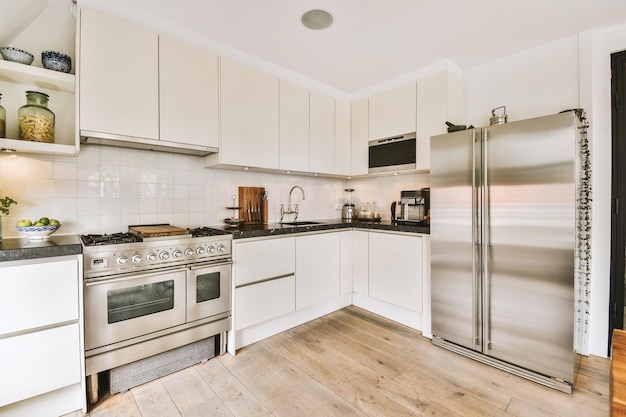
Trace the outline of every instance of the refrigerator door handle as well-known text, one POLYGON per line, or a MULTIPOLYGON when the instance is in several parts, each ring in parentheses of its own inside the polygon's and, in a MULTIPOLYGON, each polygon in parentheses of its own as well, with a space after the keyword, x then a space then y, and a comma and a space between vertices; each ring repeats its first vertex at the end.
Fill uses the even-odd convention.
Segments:
POLYGON ((473 350, 481 349, 482 341, 481 328, 480 324, 481 320, 480 310, 480 275, 481 253, 480 227, 481 223, 480 219, 481 213, 479 203, 481 199, 479 179, 480 175, 480 160, 477 160, 477 148, 481 148, 481 138, 477 133, 475 129, 472 134, 472 231, 473 252, 472 261, 473 281, 472 285, 473 301, 472 335, 473 335, 473 350))
POLYGON ((483 331, 483 341, 484 339, 483 353, 487 353, 490 348, 491 338, 491 333, 490 290, 491 283, 490 280, 489 255, 491 250, 490 221, 490 213, 489 206, 490 202, 489 185, 489 172, 488 167, 489 163, 488 156, 488 129, 483 129, 482 147, 482 169, 483 183, 482 189, 483 191, 481 204, 482 208, 482 231, 483 235, 482 260, 482 275, 483 285, 482 290, 483 318, 484 322, 483 331))

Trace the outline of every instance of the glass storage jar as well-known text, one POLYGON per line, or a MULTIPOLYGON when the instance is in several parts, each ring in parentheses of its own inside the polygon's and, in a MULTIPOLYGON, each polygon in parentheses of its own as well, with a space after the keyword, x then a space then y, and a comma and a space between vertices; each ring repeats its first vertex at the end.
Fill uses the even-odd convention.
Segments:
MULTIPOLYGON (((0 105, 0 138, 6 138, 6 112, 5 108, 0 105)), ((2 95, 1 93, 0 96, 0 100, 1 102, 2 95)))
POLYGON ((54 135, 55 115, 48 107, 48 95, 44 93, 32 91, 26 91, 26 97, 27 103, 18 109, 19 129, 19 138, 25 140, 50 143, 54 142, 54 135))

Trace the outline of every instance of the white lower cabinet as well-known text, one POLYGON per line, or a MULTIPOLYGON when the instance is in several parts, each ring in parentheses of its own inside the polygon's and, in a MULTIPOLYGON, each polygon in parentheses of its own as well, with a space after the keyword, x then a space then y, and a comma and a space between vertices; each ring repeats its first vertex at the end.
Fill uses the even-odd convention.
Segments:
POLYGON ((80 409, 86 410, 85 400, 82 319, 82 257, 77 255, 24 261, 13 261, 0 263, 0 286, 3 290, 4 297, 0 307, 0 317, 12 319, 0 321, 0 394, 0 416, 36 415, 49 416, 63 415, 80 409))
POLYGON ((338 296, 340 292, 339 286, 340 262, 340 237, 338 232, 327 233, 301 236, 296 238, 296 308, 300 309, 314 305, 338 296))
POLYGON ((295 310, 295 237, 286 237, 237 242, 233 243, 235 302, 234 318, 235 330, 239 330, 271 319, 295 310))
POLYGON ((404 234, 398 234, 374 232, 369 232, 369 296, 382 301, 420 313, 422 312, 423 298, 422 286, 423 276, 423 237, 404 234))
POLYGON ((295 311, 295 275, 288 276, 241 287, 235 289, 235 297, 237 301, 236 322, 236 329, 238 330, 246 328, 256 324, 264 322, 291 312, 295 311))
POLYGON ((358 294, 369 295, 369 231, 355 230, 353 233, 352 252, 353 270, 353 291, 358 294))

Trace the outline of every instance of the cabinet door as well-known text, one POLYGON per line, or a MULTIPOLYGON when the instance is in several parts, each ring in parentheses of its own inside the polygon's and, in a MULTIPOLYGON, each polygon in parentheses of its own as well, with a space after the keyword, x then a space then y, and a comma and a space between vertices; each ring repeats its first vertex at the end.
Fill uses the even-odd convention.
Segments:
POLYGON ((369 98, 369 140, 376 139, 385 138, 390 136, 399 135, 416 131, 416 83, 412 82, 402 86, 374 95, 369 98))
POLYGON ((311 90, 310 98, 310 172, 321 173, 334 173, 335 134, 335 102, 334 98, 311 90))
POLYGON ((436 135, 447 133, 447 126, 444 122, 449 121, 453 123, 462 124, 460 118, 462 87, 460 80, 455 76, 446 71, 418 80, 417 85, 417 129, 416 133, 417 151, 417 170, 430 170, 430 137, 436 135))
POLYGON ((368 239, 369 231, 354 230, 353 233, 352 247, 353 265, 353 288, 354 292, 364 295, 369 295, 369 243, 368 239))
POLYGON ((309 90, 305 88, 280 79, 280 169, 305 172, 309 172, 309 90))
POLYGON ((398 306, 418 312, 422 312, 422 286, 423 264, 422 237, 373 232, 369 233, 369 296, 398 306))
POLYGON ((340 175, 351 175, 351 125, 350 121, 351 115, 351 106, 349 101, 335 99, 335 150, 334 173, 340 175))
MULTIPOLYGON (((2 370, 0 374, 0 407, 77 383, 81 382, 81 359, 82 355, 79 323, 69 325, 16 336, 0 339, 0 366, 2 370)), ((77 290, 76 286, 73 293, 76 298, 77 290)))
POLYGON ((202 49, 175 40, 164 36, 159 36, 159 67, 160 139, 173 142, 184 143, 203 146, 218 147, 219 143, 218 130, 218 60, 217 56, 202 49))
POLYGON ((78 297, 79 277, 79 268, 77 259, 52 262, 35 262, 31 264, 11 266, 0 268, 0 286, 4 295, 3 300, 0 304, 0 317, 9 318, 0 321, 0 335, 28 330, 76 320, 79 318, 79 301, 78 297))
POLYGON ((301 309, 335 297, 339 296, 339 284, 340 256, 339 233, 327 233, 318 235, 301 236, 296 238, 296 308, 301 309))
POLYGON ((235 329, 239 330, 280 316, 295 311, 295 277, 292 275, 287 277, 236 288, 235 293, 236 304, 235 305, 235 329))
POLYGON ((354 231, 345 231, 339 233, 340 243, 340 294, 350 294, 353 290, 353 237, 354 231))
POLYGON ((369 100, 366 98, 352 102, 351 115, 351 175, 363 175, 368 173, 368 143, 369 137, 368 116, 369 100))
POLYGON ((80 97, 79 101, 80 129, 111 134, 153 139, 159 139, 158 56, 158 37, 156 33, 90 10, 82 9, 81 14, 80 43, 80 97))
POLYGON ((288 275, 293 275, 295 271, 295 238, 291 237, 285 238, 267 239, 244 242, 235 242, 233 245, 233 252, 235 279, 235 285, 238 286, 258 281, 265 280, 288 275))
POLYGON ((279 169, 279 82, 277 78, 224 58, 220 58, 220 75, 221 94, 220 107, 221 136, 219 157, 221 164, 250 166, 262 168, 279 169))

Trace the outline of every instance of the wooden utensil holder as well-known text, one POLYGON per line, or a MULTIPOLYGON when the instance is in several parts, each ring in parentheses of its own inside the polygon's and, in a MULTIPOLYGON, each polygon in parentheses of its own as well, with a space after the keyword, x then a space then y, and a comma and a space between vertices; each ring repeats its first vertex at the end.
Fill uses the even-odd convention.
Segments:
POLYGON ((239 218, 244 220, 246 224, 267 224, 268 215, 267 211, 268 203, 263 197, 265 191, 265 187, 239 187, 239 218))

